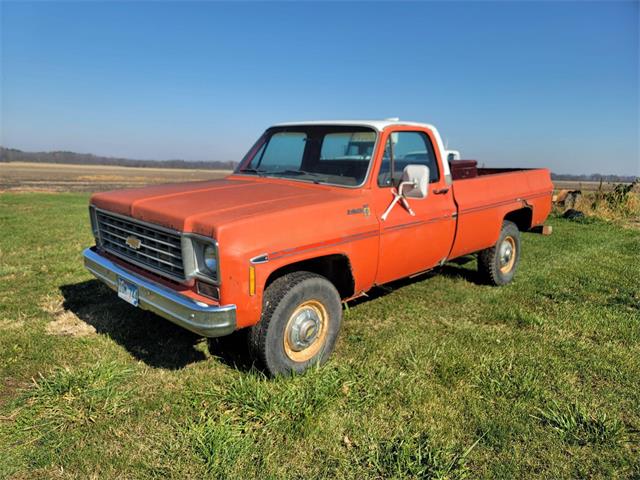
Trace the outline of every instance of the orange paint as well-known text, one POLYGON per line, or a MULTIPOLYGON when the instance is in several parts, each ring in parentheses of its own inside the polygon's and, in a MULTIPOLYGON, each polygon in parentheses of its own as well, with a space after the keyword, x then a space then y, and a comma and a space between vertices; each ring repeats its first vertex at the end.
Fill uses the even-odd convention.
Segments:
MULTIPOLYGON (((442 152, 434 147, 440 173, 439 181, 429 184, 428 198, 408 200, 416 216, 412 216, 398 204, 384 222, 380 217, 393 198, 389 187, 378 187, 377 180, 386 139, 394 131, 417 131, 426 133, 435 147, 435 132, 425 126, 399 124, 386 127, 380 132, 368 178, 362 187, 349 188, 282 179, 233 174, 225 179, 148 187, 93 194, 91 202, 96 207, 183 232, 192 232, 216 239, 219 245, 220 283, 220 305, 236 304, 238 329, 259 322, 265 284, 270 274, 292 263, 327 255, 343 255, 347 257, 355 282, 355 294, 366 291, 373 286, 429 269, 445 261, 495 245, 504 218, 511 212, 530 207, 532 218, 530 227, 543 224, 551 209, 552 184, 549 171, 545 169, 503 171, 489 174, 479 169, 479 176, 447 183, 443 170, 442 152), (251 271, 251 258, 268 254, 268 261, 254 264, 251 271)), ((194 285, 177 285, 164 282, 181 293, 207 303, 213 300, 196 294, 194 285)), ((158 280, 158 276, 145 272, 145 276, 158 280)))

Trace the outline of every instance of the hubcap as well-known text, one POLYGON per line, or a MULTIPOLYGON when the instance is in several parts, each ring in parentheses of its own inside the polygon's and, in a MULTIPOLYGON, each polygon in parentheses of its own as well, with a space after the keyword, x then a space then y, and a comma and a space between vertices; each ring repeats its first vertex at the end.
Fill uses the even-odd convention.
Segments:
POLYGON ((291 320, 291 325, 289 331, 289 342, 293 351, 300 351, 306 348, 314 342, 320 329, 320 318, 316 310, 311 307, 305 307, 298 310, 298 313, 291 320))
POLYGON ((512 269, 515 262, 516 254, 516 249, 515 240, 511 237, 507 237, 501 242, 498 253, 499 257, 500 270, 504 273, 508 273, 512 269))
POLYGON ((291 315, 286 326, 284 338, 284 348, 285 352, 289 358, 297 362, 302 362, 308 360, 318 353, 325 341, 327 330, 327 322, 328 316, 325 308, 318 300, 309 300, 300 304, 291 315))

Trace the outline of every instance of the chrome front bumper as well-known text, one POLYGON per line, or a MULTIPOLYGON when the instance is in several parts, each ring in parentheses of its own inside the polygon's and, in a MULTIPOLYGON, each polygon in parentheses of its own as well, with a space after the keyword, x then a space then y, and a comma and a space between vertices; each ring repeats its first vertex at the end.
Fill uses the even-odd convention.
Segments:
POLYGON ((85 267, 98 279, 107 285, 112 289, 117 291, 118 277, 134 284, 138 287, 138 299, 140 308, 151 311, 168 320, 182 327, 205 337, 215 337, 222 336, 232 333, 236 327, 236 305, 217 306, 196 301, 178 293, 173 290, 127 270, 96 252, 94 247, 83 250, 83 254, 85 267))

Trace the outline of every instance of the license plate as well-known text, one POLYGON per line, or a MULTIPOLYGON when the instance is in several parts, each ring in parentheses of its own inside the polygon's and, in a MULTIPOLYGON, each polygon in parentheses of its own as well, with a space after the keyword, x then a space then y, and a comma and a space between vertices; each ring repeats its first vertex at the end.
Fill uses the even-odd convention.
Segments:
POLYGON ((128 281, 118 277, 118 295, 120 298, 137 307, 139 302, 138 301, 138 286, 128 281))

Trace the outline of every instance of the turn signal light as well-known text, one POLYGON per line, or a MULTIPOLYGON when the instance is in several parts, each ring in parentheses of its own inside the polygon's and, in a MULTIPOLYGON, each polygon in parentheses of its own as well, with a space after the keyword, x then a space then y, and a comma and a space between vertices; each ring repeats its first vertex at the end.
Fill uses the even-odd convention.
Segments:
POLYGON ((256 286, 255 267, 250 265, 249 270, 249 295, 251 296, 255 295, 256 291, 256 286))

